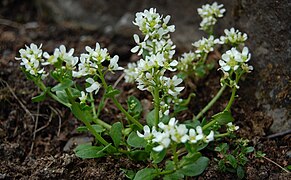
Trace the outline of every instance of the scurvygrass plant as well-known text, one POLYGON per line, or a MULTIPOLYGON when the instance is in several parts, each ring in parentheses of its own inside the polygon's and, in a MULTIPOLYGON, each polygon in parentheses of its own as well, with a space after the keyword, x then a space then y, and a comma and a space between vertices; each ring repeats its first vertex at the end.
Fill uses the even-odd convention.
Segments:
MULTIPOLYGON (((34 102, 43 101, 47 95, 70 109, 76 118, 83 122, 85 126, 79 127, 79 131, 89 131, 95 138, 95 144, 78 145, 75 151, 77 156, 83 158, 97 158, 109 155, 126 155, 133 159, 148 162, 148 166, 140 170, 134 175, 129 177, 136 179, 151 179, 163 177, 165 179, 179 179, 189 176, 198 176, 207 168, 209 159, 200 152, 210 144, 229 136, 234 136, 238 126, 233 125, 233 119, 231 113, 231 107, 235 99, 240 79, 243 75, 252 71, 253 67, 247 64, 251 57, 248 48, 243 45, 248 36, 233 28, 225 30, 225 34, 219 38, 215 38, 213 29, 218 17, 222 18, 225 11, 222 5, 215 3, 198 8, 198 13, 203 19, 199 27, 209 35, 193 43, 194 50, 184 54, 176 60, 174 56, 176 47, 171 39, 170 33, 175 31, 175 25, 169 25, 170 16, 162 16, 153 8, 137 13, 133 24, 137 26, 141 32, 143 36, 133 35, 136 46, 131 49, 131 53, 136 53, 140 56, 140 60, 134 63, 129 63, 127 70, 118 65, 118 56, 110 56, 107 49, 101 47, 98 42, 94 48, 88 46, 84 47, 86 51, 78 57, 74 56, 74 49, 67 50, 63 44, 51 54, 42 51, 41 47, 32 43, 24 49, 19 50, 21 56, 15 59, 21 61, 22 69, 26 76, 36 84, 42 91, 40 95, 33 98, 34 102), (180 94, 184 90, 185 78, 194 76, 201 77, 207 75, 205 68, 210 70, 208 62, 209 53, 215 50, 217 46, 223 46, 229 50, 222 52, 218 70, 222 71, 221 88, 211 101, 196 115, 191 120, 178 118, 177 113, 187 109, 194 92, 186 99, 181 99, 180 94), (116 98, 121 92, 106 82, 105 74, 122 70, 125 74, 125 83, 137 83, 137 88, 142 91, 147 91, 151 94, 154 107, 146 116, 142 117, 142 104, 134 95, 127 98, 127 109, 123 107, 116 98), (105 105, 106 99, 111 99, 124 116, 125 121, 112 123, 100 119, 100 114, 105 105), (231 89, 230 99, 224 110, 208 119, 204 115, 220 97, 227 87, 231 89), (47 78, 51 78, 57 83, 52 87, 45 84, 47 78), (100 89, 103 89, 99 103, 97 105, 95 98, 100 89), (141 124, 141 119, 146 119, 146 124, 141 124), (109 135, 111 139, 103 137, 109 135)), ((215 150, 221 153, 221 145, 215 150)), ((220 161, 226 163, 226 160, 220 161)))

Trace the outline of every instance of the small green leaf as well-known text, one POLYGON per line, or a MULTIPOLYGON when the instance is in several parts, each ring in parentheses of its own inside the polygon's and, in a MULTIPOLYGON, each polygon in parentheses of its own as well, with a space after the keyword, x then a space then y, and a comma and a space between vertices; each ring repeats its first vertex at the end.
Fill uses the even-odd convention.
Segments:
POLYGON ((179 171, 178 169, 178 171, 186 176, 197 176, 201 174, 205 170, 208 165, 209 159, 206 157, 203 156, 201 157, 195 162, 182 167, 179 171))
POLYGON ((136 132, 131 132, 127 140, 127 143, 131 146, 137 148, 141 148, 146 146, 147 144, 146 140, 138 136, 136 132))
POLYGON ((142 112, 143 108, 142 110, 142 105, 140 101, 135 97, 134 96, 130 96, 127 101, 128 109, 129 114, 130 114, 135 117, 139 117, 142 112))
POLYGON ((179 72, 177 75, 177 77, 184 80, 188 75, 188 74, 183 72, 179 72))
POLYGON ((108 86, 105 96, 105 97, 110 98, 112 98, 117 95, 120 94, 120 91, 116 89, 114 89, 111 85, 109 86, 108 86))
POLYGON ((151 127, 155 126, 155 111, 153 110, 151 111, 147 114, 146 119, 147 125, 151 127))
POLYGON ((45 91, 43 91, 40 95, 33 97, 32 96, 32 101, 35 102, 39 102, 43 101, 46 97, 47 92, 50 91, 50 88, 46 88, 45 91))
POLYGON ((230 112, 228 111, 224 111, 222 112, 221 112, 212 116, 213 119, 221 125, 224 125, 230 122, 233 122, 234 120, 230 112))
POLYGON ((254 147, 249 146, 251 147, 246 147, 246 148, 245 152, 248 153, 253 152, 254 151, 254 147))
POLYGON ((166 149, 162 150, 161 152, 151 151, 150 156, 152 160, 153 161, 151 162, 156 164, 161 162, 164 158, 166 154, 166 149))
POLYGON ((74 83, 75 82, 70 79, 64 79, 63 81, 55 86, 51 89, 53 92, 60 91, 64 90, 70 87, 74 84, 74 83))
MULTIPOLYGON (((104 132, 105 129, 101 126, 96 124, 92 125, 93 129, 98 133, 104 132)), ((88 128, 85 126, 79 126, 76 130, 79 132, 83 132, 88 131, 88 128)))
POLYGON ((200 152, 195 152, 197 153, 189 153, 181 159, 180 164, 180 166, 185 166, 191 164, 196 161, 202 156, 200 152))
POLYGON ((289 165, 285 168, 288 170, 291 170, 291 165, 289 165))
POLYGON ((111 128, 109 133, 113 141, 115 147, 118 147, 119 146, 122 139, 122 124, 119 122, 117 122, 113 124, 111 128))
POLYGON ((97 158, 102 157, 106 154, 103 153, 103 148, 105 147, 99 146, 94 146, 86 144, 82 144, 78 146, 74 149, 76 156, 77 156, 84 159, 91 158, 97 158))
POLYGON ((82 111, 80 108, 80 104, 78 103, 73 103, 71 109, 72 112, 76 118, 84 122, 90 122, 92 119, 92 117, 90 113, 85 111, 82 111))
POLYGON ((163 180, 180 180, 184 178, 184 176, 181 172, 177 171, 176 171, 171 174, 169 174, 163 177, 163 180))
POLYGON ((56 91, 56 95, 59 99, 59 100, 63 102, 64 104, 69 103, 68 97, 65 91, 63 90, 61 91, 56 91))
POLYGON ((131 170, 120 168, 127 178, 131 180, 134 178, 135 174, 136 173, 132 170, 131 170))
POLYGON ((132 159, 136 161, 146 161, 148 159, 149 155, 150 154, 146 151, 142 150, 134 150, 136 151, 131 151, 129 154, 132 159))
POLYGON ((237 168, 237 161, 235 157, 233 155, 229 154, 226 156, 226 158, 229 162, 233 168, 237 168))
POLYGON ((155 169, 151 168, 145 168, 143 169, 138 171, 135 176, 134 179, 135 180, 152 180, 157 176, 156 171, 155 169))
POLYGON ((75 88, 70 88, 73 98, 77 98, 81 96, 81 94, 80 90, 79 90, 75 88))
POLYGON ((245 175, 245 174, 244 170, 242 166, 238 166, 237 169, 236 173, 237 171, 237 175, 239 179, 243 179, 245 175))
POLYGON ((222 160, 219 160, 218 165, 219 170, 225 172, 226 170, 226 168, 224 160, 220 159, 222 160))

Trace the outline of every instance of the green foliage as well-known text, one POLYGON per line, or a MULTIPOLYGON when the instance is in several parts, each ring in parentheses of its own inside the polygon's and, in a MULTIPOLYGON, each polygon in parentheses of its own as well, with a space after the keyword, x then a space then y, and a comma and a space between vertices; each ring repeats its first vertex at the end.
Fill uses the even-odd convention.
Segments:
POLYGON ((128 109, 128 113, 133 116, 133 117, 137 119, 140 118, 142 111, 143 111, 141 102, 135 97, 133 96, 129 96, 127 100, 128 109))
POLYGON ((225 125, 230 122, 233 122, 234 120, 230 112, 228 111, 224 111, 222 112, 221 112, 212 116, 213 120, 217 122, 217 123, 221 125, 225 125))
POLYGON ((152 168, 145 168, 137 172, 134 178, 134 180, 153 180, 156 176, 157 178, 156 170, 152 168))
POLYGON ((146 146, 147 144, 146 140, 138 136, 136 132, 131 132, 129 136, 128 137, 127 141, 128 145, 132 146, 130 147, 138 148, 142 148, 146 146))
POLYGON ((189 164, 188 164, 184 166, 179 170, 177 171, 180 172, 184 175, 187 176, 197 176, 201 174, 207 167, 209 162, 209 159, 206 157, 203 156, 201 157, 197 160, 194 163, 192 160, 191 164, 189 160, 189 164))
POLYGON ((105 150, 104 147, 100 146, 94 146, 87 144, 80 144, 82 145, 78 145, 74 150, 74 151, 76 155, 77 156, 84 159, 91 158, 97 158, 102 157, 106 155, 103 151, 105 150))
POLYGON ((122 124, 119 122, 117 122, 113 124, 111 128, 109 133, 113 141, 115 147, 118 147, 120 144, 122 140, 122 124))

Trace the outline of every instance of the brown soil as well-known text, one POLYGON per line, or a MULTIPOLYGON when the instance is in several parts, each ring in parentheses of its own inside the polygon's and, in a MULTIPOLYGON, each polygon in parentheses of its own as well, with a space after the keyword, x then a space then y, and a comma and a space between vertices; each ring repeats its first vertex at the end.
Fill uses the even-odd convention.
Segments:
MULTIPOLYGON (((80 54, 86 45, 94 46, 97 40, 104 47, 109 47, 110 54, 118 54, 121 59, 121 64, 125 65, 129 59, 133 60, 137 58, 128 54, 132 44, 131 40, 118 37, 107 37, 96 32, 73 28, 59 26, 37 19, 38 15, 33 8, 23 2, 14 1, 10 3, 3 1, 1 12, 0 31, 0 149, 0 179, 126 179, 122 169, 130 169, 136 171, 147 165, 143 163, 136 162, 125 157, 109 157, 97 159, 83 160, 76 157, 72 151, 73 143, 66 149, 68 141, 80 137, 82 141, 91 135, 78 133, 74 130, 81 124, 71 115, 69 110, 50 99, 40 103, 32 103, 31 98, 39 93, 34 84, 25 78, 19 67, 19 63, 13 59, 19 55, 17 51, 25 45, 33 42, 37 44, 42 43, 45 51, 51 52, 62 43, 68 47, 74 47, 76 54, 80 54), (11 6, 16 2, 20 4, 15 8, 11 6), (28 24, 23 22, 34 22, 28 24)), ((279 136, 271 139, 266 137, 272 120, 257 108, 255 99, 246 103, 244 99, 249 93, 243 88, 249 85, 254 78, 251 74, 241 85, 241 90, 238 91, 239 96, 232 109, 237 123, 240 127, 239 136, 250 140, 252 145, 258 150, 265 152, 267 157, 284 167, 290 164, 290 135, 279 136)), ((291 179, 290 173, 286 173, 276 166, 265 159, 258 159, 250 154, 246 169, 246 179, 291 179)), ((194 105, 190 110, 196 112, 210 99, 209 94, 213 96, 219 87, 219 81, 217 72, 212 72, 207 78, 203 80, 197 88, 197 97, 191 101, 194 105)), ((216 162, 212 160, 210 166, 198 179, 236 179, 236 175, 229 173, 223 173, 218 170, 216 162)), ((121 82, 118 87, 125 92, 119 99, 123 103, 125 95, 134 94, 138 97, 142 97, 145 101, 150 100, 146 93, 140 92, 129 85, 121 82)), ((119 111, 109 103, 104 110, 103 117, 107 122, 118 120, 120 116, 112 116, 119 111)), ((229 92, 225 92, 224 96, 208 114, 209 116, 219 111, 225 106, 229 92)), ((112 84, 120 74, 107 78, 112 84)), ((217 155, 211 154, 212 159, 217 155)))

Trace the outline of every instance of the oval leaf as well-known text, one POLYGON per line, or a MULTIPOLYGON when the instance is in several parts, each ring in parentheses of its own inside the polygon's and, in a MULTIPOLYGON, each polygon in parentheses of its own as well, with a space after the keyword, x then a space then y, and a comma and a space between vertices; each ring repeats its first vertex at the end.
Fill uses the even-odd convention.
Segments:
POLYGON ((101 157, 105 155, 105 153, 103 153, 103 149, 104 147, 88 145, 89 144, 82 144, 78 146, 74 149, 76 156, 77 156, 84 159, 91 158, 97 158, 101 157))
POLYGON ((155 175, 156 171, 156 170, 152 168, 144 168, 146 169, 139 170, 136 174, 134 178, 134 180, 150 180, 154 179, 157 175, 156 173, 155 175))
POLYGON ((177 170, 186 176, 197 176, 201 174, 205 170, 208 165, 209 160, 208 158, 203 156, 204 157, 201 157, 195 162, 182 167, 180 170, 177 170))
POLYGON ((72 86, 74 83, 71 79, 63 79, 65 80, 55 86, 51 89, 53 92, 57 91, 61 91, 66 89, 72 86))
POLYGON ((131 146, 136 148, 140 148, 145 147, 147 143, 146 140, 145 140, 142 138, 138 136, 136 132, 131 132, 131 133, 128 138, 127 141, 127 143, 131 146))
POLYGON ((122 124, 119 122, 117 122, 113 124, 111 128, 109 133, 113 141, 115 147, 118 147, 119 146, 122 139, 122 124))

